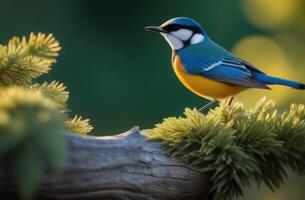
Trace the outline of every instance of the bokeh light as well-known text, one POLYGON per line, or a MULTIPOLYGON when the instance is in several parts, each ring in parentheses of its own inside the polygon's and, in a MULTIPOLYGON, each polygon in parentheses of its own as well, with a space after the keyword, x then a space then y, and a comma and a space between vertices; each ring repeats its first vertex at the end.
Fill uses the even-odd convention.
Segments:
MULTIPOLYGON (((289 78, 293 78, 293 72, 290 68, 289 63, 285 54, 281 47, 275 42, 267 37, 259 36, 250 36, 241 40, 234 46, 232 51, 237 55, 243 59, 248 61, 259 69, 271 75, 281 77, 289 78)), ((273 99, 277 102, 283 102, 287 97, 287 93, 291 93, 293 92, 290 88, 286 87, 276 86, 271 86, 273 91, 253 89, 244 92, 237 96, 237 99, 244 103, 247 106, 253 106, 258 100, 264 96, 266 96, 271 99, 273 99)))
POLYGON ((299 8, 300 0, 245 0, 241 2, 243 2, 244 10, 247 16, 251 22, 259 27, 268 29, 281 28, 286 26, 294 22, 294 21, 297 16, 297 12, 299 8))
MULTIPOLYGON (((305 47, 305 41, 304 37, 301 36, 303 35, 292 33, 280 33, 273 36, 274 40, 278 42, 282 47, 285 52, 285 54, 289 59, 290 66, 290 70, 293 70, 293 79, 301 82, 305 83, 305 61, 304 57, 305 47)), ((305 96, 305 92, 301 91, 297 91, 292 93, 288 100, 298 103, 304 103, 305 96)))
MULTIPOLYGON (((260 30, 259 35, 245 35, 245 37, 234 45, 233 49, 234 53, 250 62, 268 74, 302 82, 305 83, 305 59, 304 55, 305 49, 305 1, 299 0, 241 0, 242 8, 246 17, 250 23, 260 30)), ((275 193, 268 190, 266 186, 260 187, 260 192, 257 192, 257 186, 247 190, 246 195, 242 200, 287 200, 291 199, 298 200, 303 200, 305 195, 303 188, 305 180, 289 174, 289 181, 275 193)), ((305 91, 294 90, 287 87, 274 86, 272 91, 267 91, 253 90, 247 91, 239 95, 237 99, 244 102, 246 106, 253 105, 255 101, 264 95, 275 100, 280 108, 286 108, 291 103, 304 103, 305 95, 305 91)))

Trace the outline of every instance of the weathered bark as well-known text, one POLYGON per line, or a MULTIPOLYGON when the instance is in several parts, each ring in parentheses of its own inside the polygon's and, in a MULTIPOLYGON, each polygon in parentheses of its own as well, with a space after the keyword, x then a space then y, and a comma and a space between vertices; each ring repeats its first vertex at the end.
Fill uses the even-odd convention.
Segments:
MULTIPOLYGON (((128 199, 141 200, 148 199, 152 200, 156 199, 160 200, 181 199, 206 199, 207 194, 209 177, 199 172, 199 170, 180 161, 179 159, 165 156, 162 147, 159 143, 146 141, 145 135, 135 128, 127 132, 114 136, 97 137, 89 136, 67 135, 70 149, 70 160, 68 166, 63 174, 56 174, 52 172, 46 172, 42 179, 37 195, 41 198, 54 199, 84 199, 88 200, 95 199, 128 199)), ((0 196, 9 194, 13 189, 12 185, 8 180, 9 169, 4 166, 5 161, 0 159, 0 196)))

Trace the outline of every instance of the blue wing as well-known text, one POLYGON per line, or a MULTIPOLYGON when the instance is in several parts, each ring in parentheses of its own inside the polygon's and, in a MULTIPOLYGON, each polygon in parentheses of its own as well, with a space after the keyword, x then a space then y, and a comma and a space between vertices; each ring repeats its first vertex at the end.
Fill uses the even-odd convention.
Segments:
POLYGON ((236 57, 218 58, 214 57, 192 56, 186 55, 184 56, 180 56, 181 61, 185 71, 192 74, 200 75, 206 78, 226 83, 245 87, 256 88, 262 88, 269 89, 266 85, 256 80, 253 74, 265 74, 244 61, 236 57))

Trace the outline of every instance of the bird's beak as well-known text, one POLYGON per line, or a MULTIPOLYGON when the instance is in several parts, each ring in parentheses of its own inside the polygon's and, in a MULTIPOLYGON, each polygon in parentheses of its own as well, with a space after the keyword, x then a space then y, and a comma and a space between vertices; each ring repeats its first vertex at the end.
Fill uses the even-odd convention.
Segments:
POLYGON ((153 32, 163 33, 167 33, 168 32, 161 27, 157 26, 148 26, 144 28, 145 30, 153 32))

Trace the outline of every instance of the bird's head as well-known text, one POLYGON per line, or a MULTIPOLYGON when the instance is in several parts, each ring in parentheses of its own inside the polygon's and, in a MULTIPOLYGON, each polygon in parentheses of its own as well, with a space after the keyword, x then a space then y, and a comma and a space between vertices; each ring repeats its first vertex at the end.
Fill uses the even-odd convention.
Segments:
POLYGON ((168 42, 172 49, 176 51, 191 45, 194 45, 203 42, 207 36, 204 31, 202 27, 194 20, 189 18, 183 17, 178 17, 167 21, 160 26, 151 26, 145 27, 146 30, 160 33, 166 40, 168 42))

